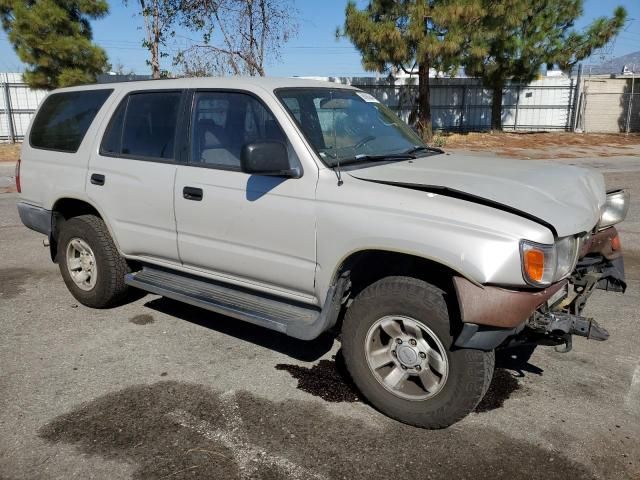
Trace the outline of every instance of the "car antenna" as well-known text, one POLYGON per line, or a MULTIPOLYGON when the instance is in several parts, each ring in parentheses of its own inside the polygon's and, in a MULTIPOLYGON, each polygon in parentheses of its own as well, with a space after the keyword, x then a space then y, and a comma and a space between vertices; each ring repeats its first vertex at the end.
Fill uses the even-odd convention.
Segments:
POLYGON ((340 186, 343 184, 341 168, 339 157, 337 157, 336 160, 336 165, 334 169, 335 172, 337 177, 338 182, 337 185, 340 186))
MULTIPOLYGON (((336 150, 335 160, 336 158, 336 165, 334 171, 336 174, 338 182, 337 185, 339 186, 343 185, 342 175, 340 162, 340 158, 336 150)), ((337 138, 335 122, 335 109, 332 109, 332 118, 334 147, 337 151, 337 138)), ((330 92, 331 100, 333 97, 333 92, 330 92)))

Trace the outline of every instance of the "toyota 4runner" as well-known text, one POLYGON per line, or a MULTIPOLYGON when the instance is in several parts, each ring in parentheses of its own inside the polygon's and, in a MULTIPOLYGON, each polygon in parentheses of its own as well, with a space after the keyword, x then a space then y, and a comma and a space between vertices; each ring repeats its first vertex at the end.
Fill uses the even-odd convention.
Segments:
POLYGON ((605 341, 609 333, 594 320, 581 315, 586 301, 595 288, 624 292, 625 286, 620 240, 614 225, 625 218, 629 201, 625 190, 606 192, 602 175, 587 169, 538 161, 530 162, 449 154, 424 144, 412 130, 372 96, 349 86, 297 79, 174 79, 170 80, 57 89, 44 100, 27 133, 17 168, 18 210, 24 225, 47 236, 51 255, 72 295, 85 306, 104 309, 124 303, 133 288, 178 300, 307 341, 329 330, 340 332, 347 369, 363 395, 375 408, 400 421, 428 428, 447 427, 472 411, 486 392, 493 374, 495 348, 526 342, 570 350, 572 334, 605 341))

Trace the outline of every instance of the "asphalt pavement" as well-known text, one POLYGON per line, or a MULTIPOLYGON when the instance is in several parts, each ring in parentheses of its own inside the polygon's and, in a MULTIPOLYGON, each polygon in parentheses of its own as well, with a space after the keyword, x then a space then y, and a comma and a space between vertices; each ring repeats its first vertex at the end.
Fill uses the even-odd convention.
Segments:
MULTIPOLYGON (((490 392, 474 413, 448 429, 433 432, 405 426, 383 416, 361 400, 344 373, 339 342, 328 335, 314 342, 302 342, 228 318, 150 295, 120 308, 96 311, 79 305, 68 292, 39 235, 21 226, 15 207, 16 193, 0 194, 0 479, 255 479, 406 479, 444 478, 639 479, 640 470, 640 157, 572 159, 565 162, 589 165, 604 171, 609 185, 631 188, 632 204, 629 219, 620 226, 629 287, 625 295, 597 291, 585 313, 596 318, 612 335, 606 343, 575 338, 573 352, 562 354, 549 347, 500 354, 490 392)), ((13 166, 0 166, 0 180, 10 178, 13 166)))

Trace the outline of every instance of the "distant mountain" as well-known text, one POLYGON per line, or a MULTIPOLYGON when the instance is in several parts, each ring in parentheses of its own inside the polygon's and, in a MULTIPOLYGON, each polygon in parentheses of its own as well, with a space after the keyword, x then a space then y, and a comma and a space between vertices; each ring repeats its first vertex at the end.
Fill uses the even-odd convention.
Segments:
POLYGON ((626 66, 629 73, 634 72, 640 75, 640 50, 626 55, 614 58, 599 65, 584 65, 584 73, 588 75, 589 73, 594 74, 612 74, 621 75, 626 66))

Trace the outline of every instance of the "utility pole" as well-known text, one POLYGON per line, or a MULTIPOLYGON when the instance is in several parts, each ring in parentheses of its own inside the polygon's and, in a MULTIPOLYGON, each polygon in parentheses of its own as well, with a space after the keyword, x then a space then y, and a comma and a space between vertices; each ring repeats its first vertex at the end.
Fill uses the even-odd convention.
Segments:
POLYGON ((630 131, 630 126, 632 113, 633 103, 634 90, 635 78, 635 63, 632 66, 632 79, 631 92, 629 98, 627 115, 626 124, 626 135, 628 135, 630 131))
POLYGON ((573 104, 573 111, 571 127, 571 131, 575 133, 576 129, 579 115, 579 108, 580 98, 582 86, 582 80, 583 66, 581 62, 578 66, 578 70, 574 93, 573 104))
POLYGON ((11 144, 15 143, 15 132, 13 122, 11 107, 9 87, 8 78, 8 74, 7 74, 3 85, 4 101, 5 106, 4 111, 7 119, 8 133, 8 137, 11 144))

